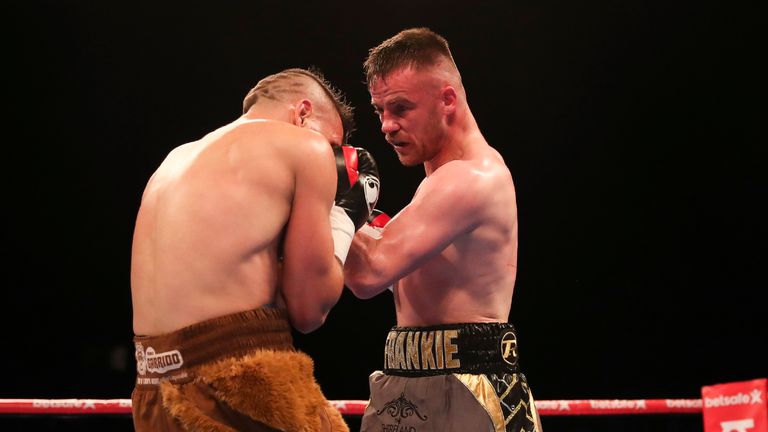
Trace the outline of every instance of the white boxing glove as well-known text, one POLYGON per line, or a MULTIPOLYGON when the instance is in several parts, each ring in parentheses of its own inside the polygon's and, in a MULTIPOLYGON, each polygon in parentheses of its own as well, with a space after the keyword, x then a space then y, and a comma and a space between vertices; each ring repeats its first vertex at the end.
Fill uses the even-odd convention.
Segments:
POLYGON ((344 265, 355 231, 355 226, 352 220, 344 209, 336 205, 333 205, 330 214, 330 222, 334 246, 334 254, 343 266, 344 265))

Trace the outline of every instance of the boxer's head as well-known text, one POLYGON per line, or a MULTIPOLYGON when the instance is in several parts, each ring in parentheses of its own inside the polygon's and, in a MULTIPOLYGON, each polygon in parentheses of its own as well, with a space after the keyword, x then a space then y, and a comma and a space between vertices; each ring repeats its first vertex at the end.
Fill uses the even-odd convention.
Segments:
POLYGON ((255 87, 249 91, 243 102, 243 113, 247 112, 255 105, 262 103, 278 102, 290 104, 296 111, 296 124, 315 130, 326 136, 335 136, 332 142, 336 141, 340 144, 347 142, 354 128, 353 111, 352 107, 347 103, 344 95, 330 84, 317 69, 309 69, 291 68, 269 76, 259 81, 255 87))
POLYGON ((412 68, 416 70, 424 70, 434 68, 440 69, 448 76, 444 77, 449 80, 457 80, 460 85, 460 76, 448 44, 445 38, 427 28, 423 27, 404 30, 371 49, 368 56, 363 65, 367 84, 370 89, 376 79, 386 79, 392 72, 404 68, 412 68))
POLYGON ((364 70, 372 104, 381 121, 381 129, 386 139, 394 148, 401 162, 406 165, 416 165, 433 159, 440 151, 444 143, 450 136, 450 127, 454 122, 457 108, 465 106, 465 97, 460 75, 445 38, 426 28, 415 28, 402 31, 371 50, 364 64, 364 70))

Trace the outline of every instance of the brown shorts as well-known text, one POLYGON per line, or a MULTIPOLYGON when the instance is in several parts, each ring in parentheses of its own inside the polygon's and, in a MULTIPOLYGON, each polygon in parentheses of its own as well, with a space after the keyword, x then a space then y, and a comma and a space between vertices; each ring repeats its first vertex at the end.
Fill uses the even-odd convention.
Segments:
POLYGON ((384 371, 376 371, 369 377, 370 401, 363 415, 361 432, 467 432, 543 432, 533 398, 525 377, 519 370, 517 340, 514 328, 508 323, 473 323, 422 327, 395 327, 389 332, 385 350, 384 371))
POLYGON ((165 335, 149 337, 135 336, 137 368, 137 380, 132 396, 133 421, 136 431, 324 431, 349 431, 340 414, 326 399, 313 377, 313 362, 308 356, 294 349, 286 311, 280 308, 265 307, 208 320, 165 335))

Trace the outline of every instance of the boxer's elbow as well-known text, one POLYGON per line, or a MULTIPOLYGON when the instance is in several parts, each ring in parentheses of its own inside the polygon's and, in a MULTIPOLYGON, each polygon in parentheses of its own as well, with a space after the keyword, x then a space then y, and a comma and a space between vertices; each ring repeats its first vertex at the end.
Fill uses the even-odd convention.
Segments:
POLYGON ((327 317, 330 308, 320 308, 322 309, 304 307, 304 308, 289 311, 289 314, 292 327, 296 329, 299 332, 305 334, 313 332, 323 325, 327 317))
POLYGON ((372 297, 363 287, 358 284, 348 282, 345 284, 350 291, 358 298, 363 300, 368 299, 372 297))
POLYGON ((292 326, 299 332, 303 334, 307 334, 312 332, 318 329, 324 323, 325 319, 323 318, 322 320, 318 320, 296 319, 292 320, 292 326))
POLYGON ((381 275, 377 274, 372 271, 360 272, 362 273, 352 274, 347 273, 348 277, 345 280, 345 284, 356 297, 362 299, 368 299, 377 295, 386 289, 389 284, 387 284, 388 280, 381 275))
POLYGON ((383 255, 374 252, 369 249, 365 255, 355 255, 351 254, 351 259, 348 259, 344 269, 344 283, 353 293, 357 297, 361 299, 368 299, 377 295, 388 288, 395 278, 396 273, 395 268, 389 260, 385 259, 383 255))
POLYGON ((283 289, 291 324, 296 330, 302 333, 310 333, 323 325, 330 311, 337 302, 343 289, 343 274, 340 267, 334 258, 333 264, 319 272, 312 272, 307 269, 294 278, 286 278, 284 274, 283 289))
POLYGON ((309 333, 317 329, 323 325, 330 311, 340 296, 342 288, 342 284, 339 279, 337 287, 328 287, 325 289, 319 284, 305 283, 304 289, 295 291, 290 296, 286 296, 286 302, 291 325, 298 331, 302 333, 309 333))
POLYGON ((319 328, 323 325, 323 321, 317 322, 318 321, 307 322, 301 321, 303 322, 293 322, 293 326, 299 333, 306 334, 311 333, 319 328))

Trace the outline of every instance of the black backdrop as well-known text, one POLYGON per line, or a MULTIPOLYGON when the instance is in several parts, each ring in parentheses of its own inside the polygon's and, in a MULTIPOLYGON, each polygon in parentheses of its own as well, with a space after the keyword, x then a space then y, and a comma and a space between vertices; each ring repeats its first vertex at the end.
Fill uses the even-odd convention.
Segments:
MULTIPOLYGON (((358 129, 351 143, 369 148, 381 166, 383 210, 393 214, 406 205, 424 174, 421 168, 403 168, 382 138, 363 83, 361 64, 369 48, 407 26, 429 26, 449 39, 466 86, 470 105, 488 141, 503 154, 516 180, 520 221, 519 274, 511 316, 520 333, 522 364, 538 399, 698 397, 701 385, 768 376, 766 356, 766 167, 764 36, 765 7, 755 2, 513 2, 496 0, 473 5, 468 2, 217 2, 33 1, 5 3, 3 16, 12 34, 4 39, 5 141, 3 147, 3 330, 1 398, 127 398, 132 387, 133 367, 129 273, 132 226, 144 184, 168 151, 238 117, 243 95, 263 76, 288 67, 318 66, 355 104, 358 129)), ((395 320, 390 293, 362 302, 346 292, 323 328, 309 335, 296 335, 296 344, 315 358, 317 378, 330 399, 366 399, 368 374, 381 365, 383 336, 395 320)), ((626 419, 595 419, 591 427, 584 420, 544 418, 551 430, 630 430, 626 419)), ((649 419, 635 430, 701 430, 700 419, 649 419)), ((33 427, 84 429, 68 419, 33 427)), ((19 420, 18 429, 29 430, 32 420, 19 420)))

